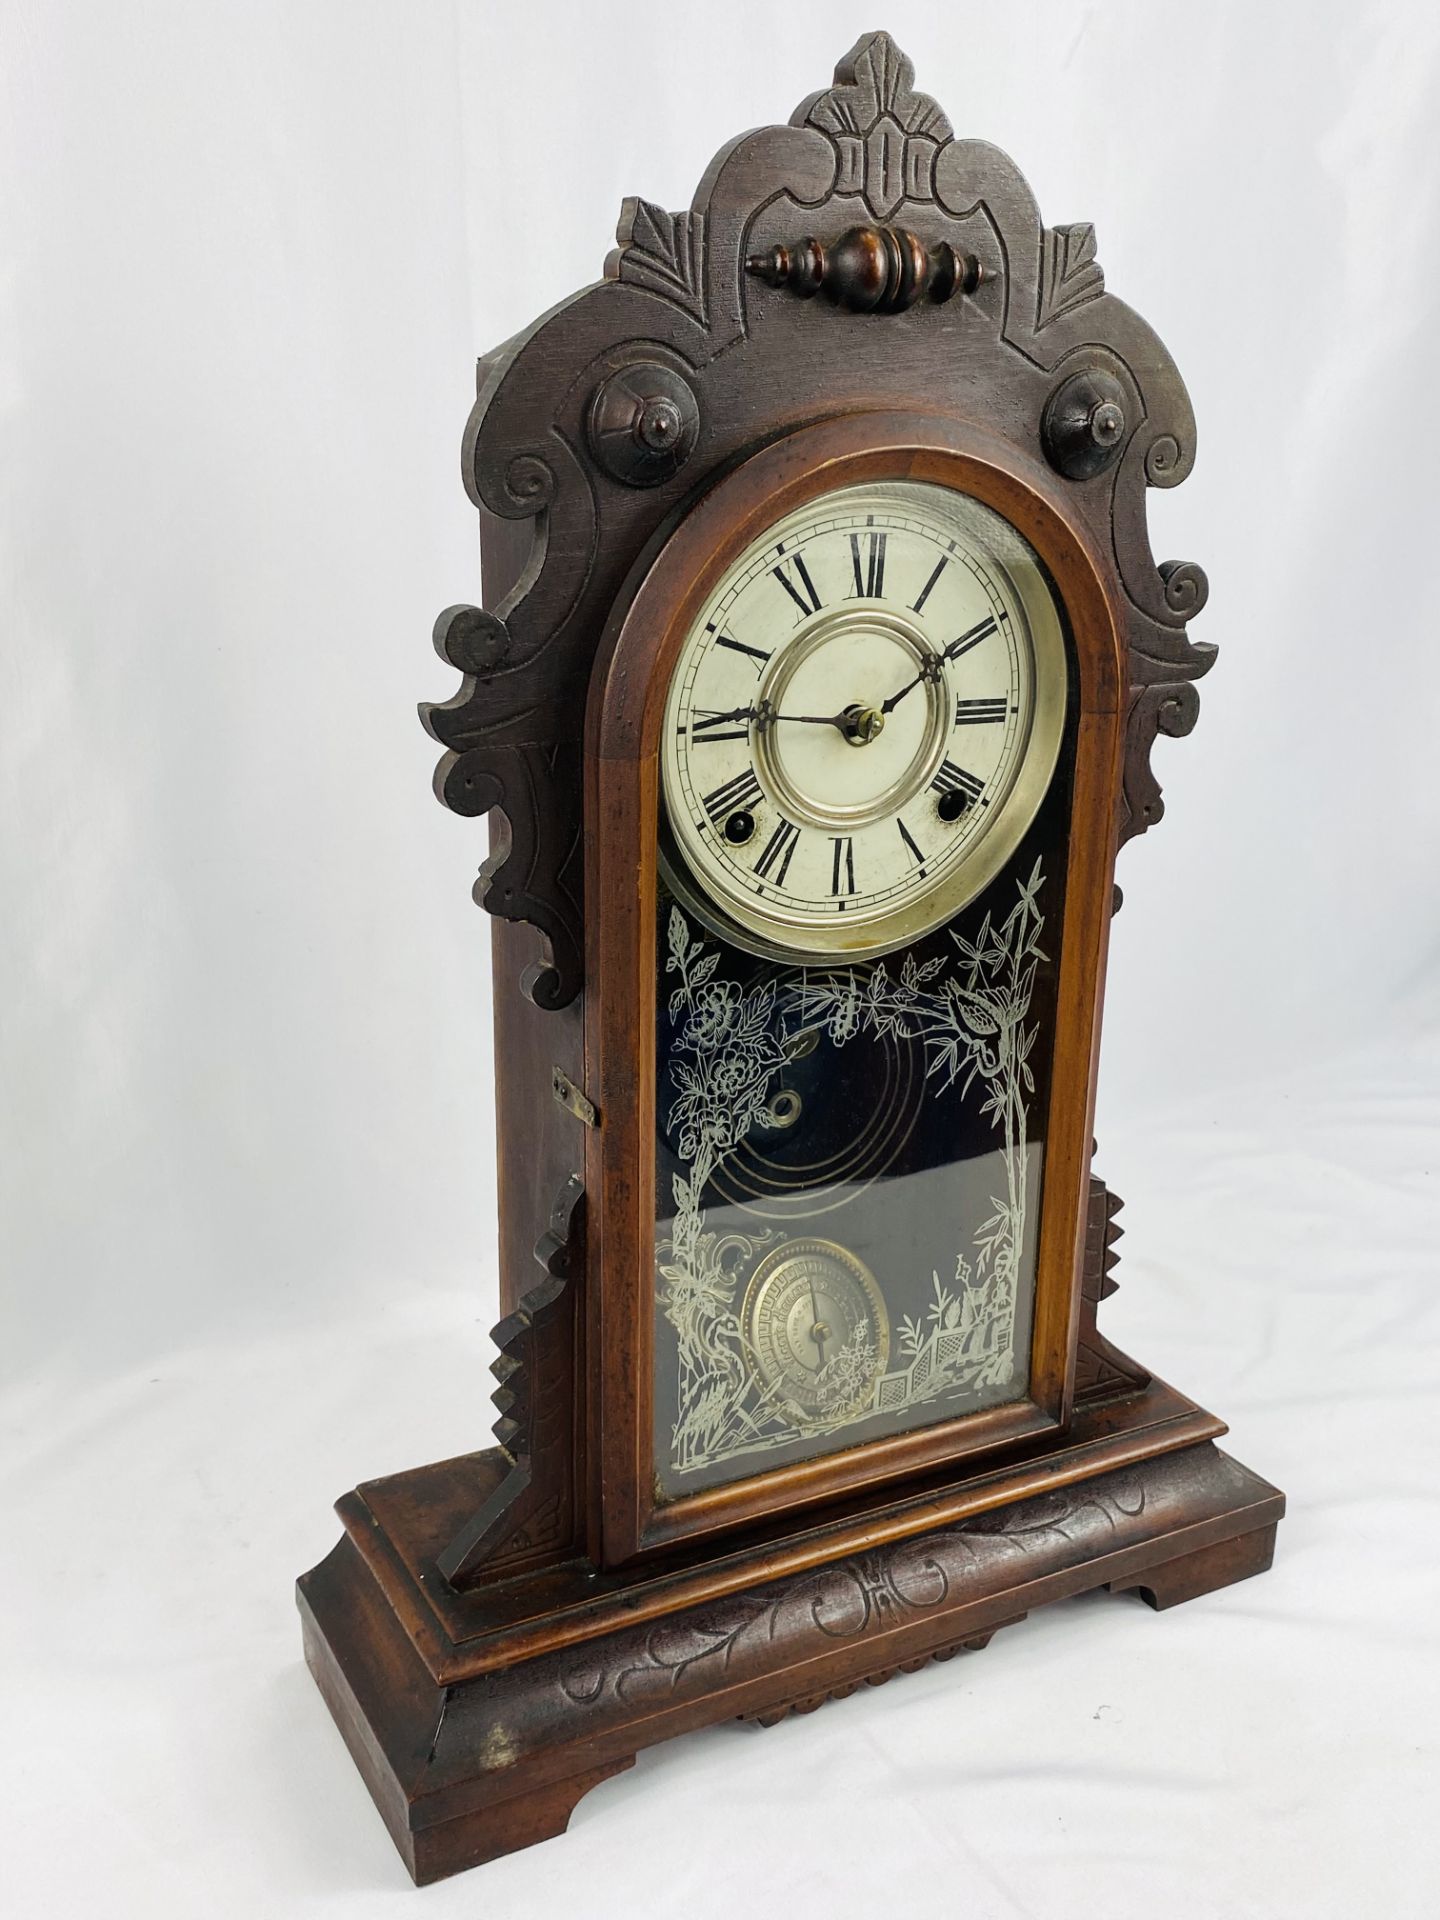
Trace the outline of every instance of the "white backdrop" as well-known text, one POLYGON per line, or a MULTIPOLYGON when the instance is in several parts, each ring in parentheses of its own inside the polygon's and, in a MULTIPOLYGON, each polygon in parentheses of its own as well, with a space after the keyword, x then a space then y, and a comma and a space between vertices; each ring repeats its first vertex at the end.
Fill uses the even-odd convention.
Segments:
POLYGON ((1003 1635, 987 1653, 760 1737, 725 1729, 661 1750, 582 1804, 568 1838, 426 1895, 427 1912, 729 1913, 740 1898, 797 1914, 1082 1914, 1431 1915, 1440 1903, 1435 1797, 1440 1038, 1440 670, 1430 576, 1438 500, 1427 380, 1440 306, 1440 13, 1410 4, 1055 4, 725 5, 0 0, 0 1058, 2 1860, 21 1914, 380 1912, 402 1871, 301 1665, 289 1583, 334 1540, 327 1502, 354 1481, 483 1443, 495 1298, 487 924, 467 898, 484 831, 436 808, 414 703, 454 687, 427 644, 434 612, 478 593, 475 530, 456 459, 477 353, 598 272, 626 192, 680 208, 723 139, 789 113, 864 28, 888 26, 958 127, 1016 155, 1051 222, 1095 219, 1108 284, 1156 325, 1189 383, 1202 434, 1195 477, 1151 502, 1157 552, 1206 565, 1213 598, 1194 631, 1222 649, 1191 741, 1157 747, 1167 820, 1122 855, 1101 1099, 1099 1170, 1130 1202, 1113 1333, 1233 1421, 1237 1453, 1293 1495, 1273 1575, 1158 1619, 1119 1601, 1082 1601, 1003 1635))

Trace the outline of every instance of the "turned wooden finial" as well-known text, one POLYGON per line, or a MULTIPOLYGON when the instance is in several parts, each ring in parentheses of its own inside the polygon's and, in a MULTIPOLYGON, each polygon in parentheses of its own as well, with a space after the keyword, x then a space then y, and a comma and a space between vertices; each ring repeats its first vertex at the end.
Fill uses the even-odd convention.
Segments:
POLYGON ((959 293, 973 293, 985 277, 983 267, 976 257, 960 253, 946 240, 927 249, 913 232, 891 226, 850 228, 829 245, 809 236, 790 246, 781 244, 747 258, 746 269, 773 287, 786 287, 803 299, 822 292, 832 303, 857 312, 894 313, 906 310, 923 297, 939 304, 959 293))

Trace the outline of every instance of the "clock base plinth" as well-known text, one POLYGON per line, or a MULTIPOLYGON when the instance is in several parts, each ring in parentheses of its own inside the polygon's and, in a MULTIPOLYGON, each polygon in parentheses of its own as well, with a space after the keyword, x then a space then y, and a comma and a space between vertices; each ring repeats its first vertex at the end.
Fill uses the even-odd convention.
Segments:
POLYGON ((1284 1496, 1202 1437, 1220 1425, 1158 1383, 1131 1404, 1150 1407, 1149 1453, 1133 1412, 1093 1408, 1061 1447, 964 1483, 841 1513, 822 1527, 729 1544, 686 1559, 603 1574, 575 1560, 455 1593, 432 1568, 452 1513, 504 1460, 491 1451, 373 1483, 338 1503, 348 1531, 328 1558, 298 1582, 307 1660, 413 1878, 422 1885, 563 1832, 579 1799, 657 1741, 725 1719, 770 1723, 972 1647, 1043 1604, 1096 1588, 1136 1592, 1161 1609, 1263 1571, 1270 1563, 1284 1496), (826 1538, 846 1546, 817 1559, 826 1538))
POLYGON ((1211 1546, 1159 1559, 1149 1566, 1103 1584, 1112 1592, 1136 1592, 1153 1610, 1161 1611, 1269 1570, 1273 1562, 1279 1520, 1211 1546))

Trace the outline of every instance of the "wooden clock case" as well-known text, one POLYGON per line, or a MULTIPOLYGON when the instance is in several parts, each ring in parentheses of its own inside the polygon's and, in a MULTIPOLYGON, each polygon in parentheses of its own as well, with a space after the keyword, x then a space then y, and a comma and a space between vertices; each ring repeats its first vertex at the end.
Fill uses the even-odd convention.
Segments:
POLYGON ((1283 1496, 1214 1447, 1224 1424, 1118 1352, 1097 1329, 1098 1302, 1112 1289, 1118 1201, 1090 1171, 1096 1059, 1116 849, 1162 814, 1149 754, 1157 733, 1187 734, 1213 654, 1185 632, 1207 593, 1198 567, 1152 561, 1144 491, 1183 480, 1194 458, 1194 421, 1178 374, 1150 328, 1106 292, 1089 226, 1045 228, 1021 175, 994 147, 957 139, 887 35, 869 34, 787 124, 740 136, 715 158, 687 214, 628 200, 604 277, 482 361, 464 452, 466 484, 479 510, 487 608, 451 607, 436 625, 436 649, 465 676, 456 698, 421 711, 443 754, 436 792, 460 814, 491 813, 492 851, 476 888, 493 928, 501 1257, 497 1447, 367 1484, 341 1499, 342 1541, 298 1586, 308 1660, 411 1873, 423 1883, 561 1831, 577 1799, 652 1742, 723 1717, 767 1722, 984 1641, 1036 1605, 1088 1588, 1135 1589, 1160 1608, 1268 1567, 1283 1496), (958 485, 1003 512, 1040 553, 1067 606, 1077 703, 1057 1030, 1029 1399, 669 1502, 657 1500, 650 1447, 655 867, 658 724, 670 662, 717 566, 778 514, 835 484, 905 476, 958 485))

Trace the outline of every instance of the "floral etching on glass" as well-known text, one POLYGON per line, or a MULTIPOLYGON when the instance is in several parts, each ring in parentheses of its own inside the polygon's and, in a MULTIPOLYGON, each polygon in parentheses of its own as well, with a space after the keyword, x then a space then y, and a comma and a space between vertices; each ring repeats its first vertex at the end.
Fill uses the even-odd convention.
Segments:
POLYGON ((662 1122, 677 1165, 671 1174, 673 1217, 657 1245, 657 1304, 674 1337, 675 1391, 669 1455, 677 1475, 857 1426, 880 1415, 905 1413, 956 1395, 989 1404, 1023 1388, 1016 1361, 1016 1316, 1030 1195, 1030 1107, 1036 1084, 1031 1059, 1040 1027, 1031 1010, 1043 949, 1042 872, 1038 860, 1003 916, 992 907, 975 926, 950 928, 946 951, 853 967, 773 973, 745 987, 724 973, 727 950, 709 939, 672 903, 664 927, 664 969, 673 1034, 667 1061, 670 1100, 662 1122), (874 1328, 862 1320, 817 1369, 804 1412, 775 1384, 767 1384, 748 1345, 739 1302, 754 1264, 780 1236, 760 1220, 743 1232, 713 1225, 707 1192, 749 1140, 778 1124, 777 1085, 787 1065, 820 1047, 838 1051, 879 1043, 918 1047, 931 1089, 951 1090, 999 1147, 985 1163, 999 1168, 998 1188, 943 1270, 936 1266, 906 1298, 924 1304, 899 1316, 883 1373, 874 1328))

